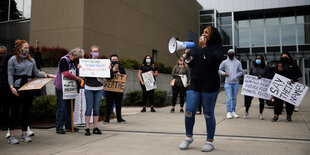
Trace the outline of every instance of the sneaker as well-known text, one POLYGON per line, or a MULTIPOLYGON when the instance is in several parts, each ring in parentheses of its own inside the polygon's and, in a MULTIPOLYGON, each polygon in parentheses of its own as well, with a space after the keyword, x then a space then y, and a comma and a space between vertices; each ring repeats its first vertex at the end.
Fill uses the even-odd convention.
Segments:
POLYGON ((90 130, 88 127, 86 130, 85 128, 85 136, 90 136, 91 135, 90 130))
POLYGON ((14 136, 10 136, 8 139, 8 143, 11 144, 19 144, 19 140, 15 138, 17 137, 14 136))
POLYGON ((170 113, 174 113, 175 111, 175 109, 173 108, 171 108, 170 113))
POLYGON ((299 107, 297 105, 294 110, 296 112, 300 111, 299 110, 299 107))
POLYGON ((263 114, 261 112, 259 115, 259 119, 262 120, 264 120, 263 114))
POLYGON ((102 134, 101 130, 97 129, 99 128, 94 128, 96 129, 93 129, 93 134, 102 134))
POLYGON ((8 131, 6 135, 6 138, 9 138, 10 136, 10 130, 8 128, 8 131))
POLYGON ((239 118, 239 116, 234 112, 231 113, 231 114, 233 118, 239 118))
POLYGON ((180 144, 179 148, 182 150, 187 150, 189 146, 193 141, 193 138, 190 138, 186 137, 184 141, 180 144))
POLYGON ((232 114, 229 112, 227 112, 227 117, 226 115, 227 119, 231 119, 232 118, 232 114))
POLYGON ((289 122, 293 121, 292 120, 291 117, 287 117, 286 121, 289 122))
POLYGON ((108 125, 109 123, 109 121, 103 121, 104 126, 105 125, 108 125))
POLYGON ((244 119, 247 119, 248 117, 248 112, 245 112, 243 116, 244 119))
POLYGON ((142 112, 146 112, 146 108, 144 106, 141 111, 142 112))
POLYGON ((156 112, 153 106, 152 108, 151 106, 151 110, 150 111, 152 112, 156 112))
POLYGON ((22 134, 21 142, 22 141, 27 143, 32 141, 32 139, 26 134, 22 134))
POLYGON ((274 122, 278 121, 279 117, 273 117, 272 120, 272 122, 274 122))
MULTIPOLYGON (((69 128, 64 129, 67 131, 65 132, 71 132, 72 130, 72 128, 67 129, 69 128)), ((74 127, 74 132, 78 132, 79 130, 79 128, 74 127)))
POLYGON ((204 152, 210 152, 210 151, 214 150, 214 146, 212 142, 206 142, 204 146, 202 147, 201 151, 204 152))
POLYGON ((65 130, 61 128, 62 129, 56 129, 56 133, 59 134, 65 134, 65 130))
POLYGON ((121 119, 116 122, 120 123, 126 123, 126 120, 122 119, 121 119))
POLYGON ((30 127, 28 125, 27 130, 27 135, 30 136, 34 136, 34 132, 30 130, 30 127))
POLYGON ((179 112, 184 113, 184 110, 182 109, 179 110, 181 111, 179 112))

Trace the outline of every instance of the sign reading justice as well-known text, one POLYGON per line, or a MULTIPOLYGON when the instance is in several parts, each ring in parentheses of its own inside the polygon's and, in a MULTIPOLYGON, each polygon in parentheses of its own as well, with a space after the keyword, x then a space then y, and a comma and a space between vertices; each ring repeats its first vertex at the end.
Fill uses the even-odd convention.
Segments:
POLYGON ((108 91, 117 92, 123 93, 125 89, 126 79, 127 75, 125 74, 120 74, 117 76, 113 76, 115 77, 109 80, 106 80, 104 84, 104 91, 108 91))

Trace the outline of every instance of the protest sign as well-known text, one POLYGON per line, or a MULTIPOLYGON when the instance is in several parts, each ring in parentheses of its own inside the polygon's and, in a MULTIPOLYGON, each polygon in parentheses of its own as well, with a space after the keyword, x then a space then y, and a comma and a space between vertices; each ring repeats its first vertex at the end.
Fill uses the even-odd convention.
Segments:
MULTIPOLYGON (((76 97, 77 93, 77 84, 75 80, 73 80, 67 79, 62 73, 62 81, 63 95, 63 99, 74 99, 76 97)), ((74 70, 69 70, 70 73, 74 75, 76 75, 76 71, 74 70)))
POLYGON ((272 80, 264 78, 258 79, 258 77, 257 76, 247 75, 247 73, 244 77, 244 79, 241 94, 244 95, 255 97, 263 99, 270 100, 271 96, 271 95, 267 93, 267 90, 272 80))
POLYGON ((106 80, 104 84, 104 91, 108 91, 117 92, 123 93, 125 89, 126 79, 127 75, 125 74, 121 74, 117 76, 116 76, 113 78, 109 80, 106 80))
MULTIPOLYGON (((80 89, 80 91, 78 95, 77 95, 75 99, 74 115, 73 119, 74 117, 74 125, 81 125, 85 124, 85 118, 86 104, 85 91, 84 89, 80 89)), ((93 116, 91 113, 90 122, 91 124, 93 121, 93 116)))
POLYGON ((110 60, 108 59, 79 59, 79 63, 81 66, 79 75, 82 77, 97 77, 106 78, 110 78, 110 68, 109 70, 110 60))
POLYGON ((156 89, 157 87, 156 82, 152 73, 152 71, 150 71, 148 72, 142 73, 143 82, 144 82, 146 89, 146 91, 153 90, 151 89, 156 89))
POLYGON ((50 81, 54 78, 35 78, 33 79, 20 88, 18 91, 31 90, 40 89, 50 81))
POLYGON ((269 87, 268 88, 267 93, 282 100, 292 104, 298 107, 301 102, 308 89, 308 87, 301 84, 297 82, 293 83, 291 83, 291 80, 285 77, 278 74, 275 74, 269 87))

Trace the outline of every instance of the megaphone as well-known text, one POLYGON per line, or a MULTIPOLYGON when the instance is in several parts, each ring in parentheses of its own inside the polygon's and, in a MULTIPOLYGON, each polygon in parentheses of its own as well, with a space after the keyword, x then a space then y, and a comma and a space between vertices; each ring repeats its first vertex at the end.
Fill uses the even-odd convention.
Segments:
POLYGON ((195 47, 195 43, 193 42, 182 42, 175 39, 177 38, 173 37, 169 40, 168 44, 168 48, 170 53, 172 54, 179 50, 186 49, 193 49, 195 47))

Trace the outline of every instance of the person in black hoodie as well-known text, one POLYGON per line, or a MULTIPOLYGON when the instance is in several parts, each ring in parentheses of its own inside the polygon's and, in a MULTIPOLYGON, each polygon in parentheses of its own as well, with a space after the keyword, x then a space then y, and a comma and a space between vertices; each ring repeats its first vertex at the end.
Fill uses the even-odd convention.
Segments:
MULTIPOLYGON (((289 53, 287 52, 283 52, 285 53, 282 53, 280 61, 277 68, 275 69, 275 73, 279 74, 289 79, 291 79, 291 83, 300 82, 302 76, 300 68, 294 63, 293 59, 289 53)), ((292 121, 291 117, 294 111, 294 105, 291 104, 282 100, 283 99, 274 97, 274 103, 275 101, 274 108, 274 117, 272 118, 272 122, 278 121, 278 120, 283 108, 283 104, 285 103, 286 107, 287 118, 286 121, 290 122, 292 121)))
MULTIPOLYGON (((105 117, 104 124, 108 124, 110 121, 110 116, 113 103, 115 103, 116 111, 117 122, 120 123, 126 123, 126 121, 122 118, 121 114, 121 110, 123 95, 124 94, 119 92, 105 91, 107 100, 107 106, 105 112, 105 117)), ((115 76, 120 76, 120 74, 126 74, 125 70, 119 63, 119 59, 118 55, 114 54, 110 56, 111 64, 111 70, 110 68, 111 78, 112 78, 115 76)))
MULTIPOLYGON (((257 79, 266 78, 270 78, 269 73, 268 67, 266 66, 264 57, 262 56, 264 55, 257 55, 254 64, 250 71, 250 75, 256 76, 259 78, 257 79)), ((244 112, 243 118, 248 118, 249 108, 250 108, 253 97, 245 95, 244 98, 245 110, 245 114, 244 112)), ((265 100, 260 98, 259 99, 259 103, 260 101, 259 108, 259 117, 262 121, 264 119, 263 114, 264 107, 265 103, 264 104, 265 100)))
POLYGON ((207 134, 206 142, 202 149, 203 152, 208 152, 213 150, 214 146, 213 142, 214 138, 216 122, 215 120, 214 111, 215 106, 219 92, 220 84, 220 78, 218 72, 219 66, 223 58, 222 40, 219 33, 217 29, 211 26, 204 29, 202 36, 199 40, 199 47, 197 47, 191 52, 191 56, 184 56, 187 58, 185 62, 187 63, 191 69, 191 79, 188 92, 187 90, 187 97, 185 113, 185 119, 186 137, 184 141, 179 146, 181 150, 186 150, 193 141, 193 129, 195 121, 195 116, 199 103, 201 102, 203 107, 203 111, 205 118, 206 122, 207 134))

